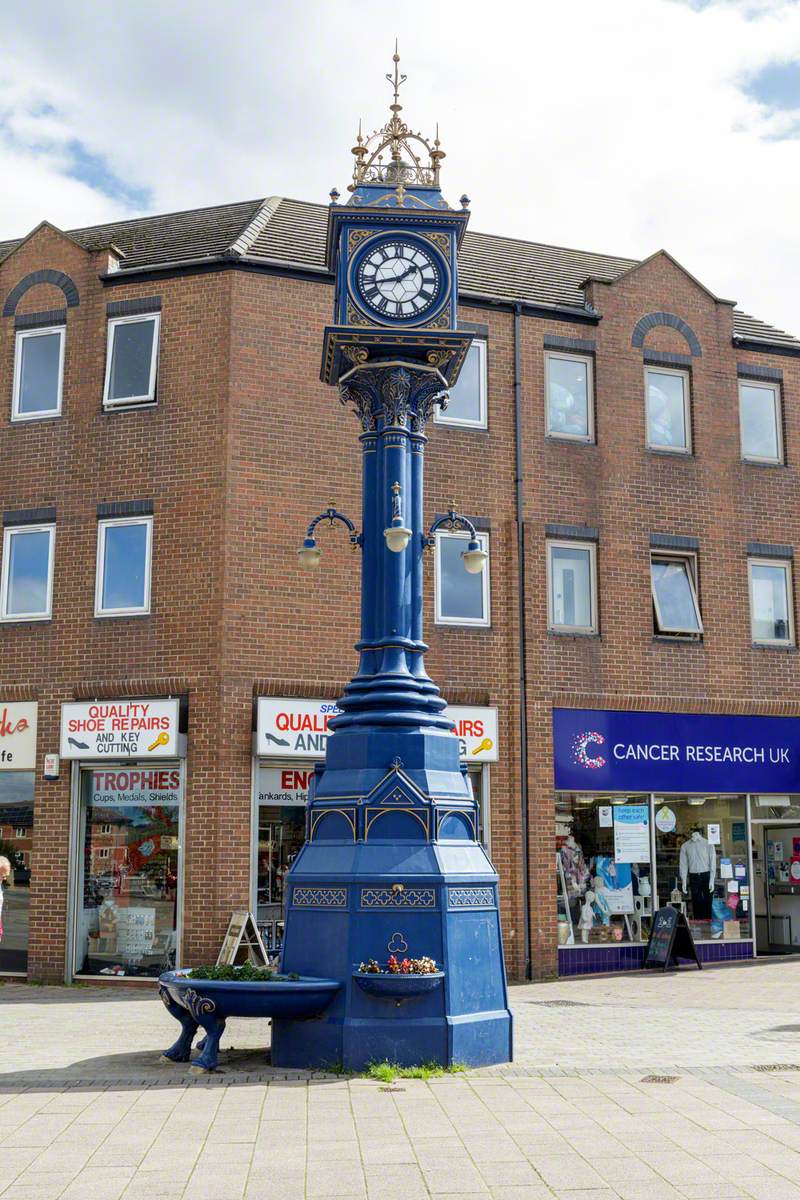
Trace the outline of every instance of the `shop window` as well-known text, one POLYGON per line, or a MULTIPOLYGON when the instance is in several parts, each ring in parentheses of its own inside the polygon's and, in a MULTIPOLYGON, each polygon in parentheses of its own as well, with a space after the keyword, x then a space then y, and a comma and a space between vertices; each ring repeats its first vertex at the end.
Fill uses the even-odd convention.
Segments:
POLYGON ((142 518, 99 521, 98 532, 95 616, 107 616, 145 614, 150 611, 150 591, 152 528, 152 518, 142 518))
POLYGON ((794 628, 791 577, 791 564, 787 561, 752 559, 748 560, 752 639, 754 643, 769 645, 794 645, 794 628))
POLYGON ((450 396, 447 408, 443 414, 438 408, 433 419, 438 423, 483 429, 487 429, 487 342, 482 339, 474 339, 470 346, 456 384, 450 390, 450 396))
POLYGON ((55 527, 51 525, 6 527, 4 532, 2 570, 0 581, 0 619, 9 621, 28 620, 45 620, 51 618, 55 527))
POLYGON ((743 458, 752 461, 777 464, 783 461, 781 426, 781 400, 779 384, 759 383, 739 380, 739 399, 741 450, 743 458))
POLYGON ((661 635, 699 638, 703 631, 696 586, 696 560, 693 556, 651 555, 651 585, 655 633, 661 635))
POLYGON ((0 920, 2 931, 0 938, 0 973, 26 973, 27 967, 31 884, 30 856, 34 822, 34 798, 35 772, 11 771, 0 771, 0 854, 8 859, 11 865, 11 872, 5 884, 1 883, 0 920))
MULTIPOLYGON (((480 574, 471 574, 464 569, 463 556, 470 539, 469 533, 436 532, 435 555, 435 620, 437 624, 488 626, 490 622, 490 572, 488 561, 480 574)), ((489 552, 489 534, 478 532, 477 537, 482 550, 489 552)))
POLYGON ((596 586, 596 546, 592 543, 550 541, 547 545, 548 591, 548 628, 559 632, 596 633, 598 628, 596 586))
POLYGON ((153 402, 155 400, 160 318, 158 313, 145 316, 122 317, 108 321, 108 332, 104 403, 106 407, 153 402))
POLYGON ((182 795, 181 772, 177 765, 160 763, 155 768, 108 765, 81 771, 79 825, 80 866, 75 907, 75 973, 81 975, 155 976, 175 965, 178 927, 179 856, 182 795), (105 840, 110 835, 100 832, 110 827, 113 842, 110 847, 105 840))
POLYGON ((647 442, 649 448, 680 453, 691 453, 689 394, 689 375, 688 371, 647 367, 645 371, 647 442))
POLYGON ((561 947, 623 943, 647 943, 653 910, 653 890, 651 874, 651 833, 649 796, 612 797, 562 794, 556 796, 556 839, 555 854, 558 942, 561 947))
POLYGON ((56 416, 61 414, 64 358, 65 332, 64 326, 16 333, 12 414, 12 421, 34 420, 56 416))
POLYGON ((745 796, 672 796, 654 798, 658 908, 670 905, 685 914, 695 941, 739 940, 751 937, 752 887, 749 875, 749 852, 745 796))
POLYGON ((296 761, 292 764, 259 763, 256 776, 258 815, 258 841, 256 851, 256 902, 257 922, 265 947, 270 950, 280 948, 283 939, 286 875, 305 840, 305 813, 310 783, 314 773, 314 762, 296 761))
POLYGON ((587 442, 594 441, 592 366, 592 358, 545 352, 545 382, 548 436, 587 442))

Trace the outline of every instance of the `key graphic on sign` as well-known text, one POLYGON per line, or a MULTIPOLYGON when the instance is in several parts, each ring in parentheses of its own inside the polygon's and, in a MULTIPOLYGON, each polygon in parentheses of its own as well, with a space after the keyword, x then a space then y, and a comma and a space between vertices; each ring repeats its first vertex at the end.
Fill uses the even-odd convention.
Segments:
POLYGON ((493 742, 489 737, 485 737, 471 752, 474 757, 483 751, 490 751, 493 747, 493 742))
POLYGON ((151 752, 163 745, 167 745, 169 742, 169 734, 163 730, 158 736, 148 747, 148 752, 151 752))

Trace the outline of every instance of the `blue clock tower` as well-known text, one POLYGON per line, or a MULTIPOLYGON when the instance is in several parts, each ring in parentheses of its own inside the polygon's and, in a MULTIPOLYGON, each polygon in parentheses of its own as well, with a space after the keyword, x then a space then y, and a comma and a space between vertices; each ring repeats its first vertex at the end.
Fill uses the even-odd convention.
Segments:
POLYGON ((359 419, 363 462, 362 529, 332 507, 311 522, 298 559, 312 569, 321 560, 316 535, 321 522, 343 522, 363 556, 358 670, 345 691, 309 795, 306 841, 288 873, 282 971, 339 979, 341 987, 329 1009, 313 1020, 274 1019, 271 1061, 277 1066, 318 1067, 339 1063, 351 1071, 385 1059, 406 1065, 429 1061, 483 1065, 511 1059, 511 1030, 498 907, 498 877, 477 835, 476 805, 442 695, 425 670, 422 613, 424 555, 438 527, 464 529, 471 535, 462 559, 467 572, 487 569, 472 523, 453 511, 426 527, 423 488, 425 427, 436 406, 445 408, 472 339, 457 323, 457 251, 470 214, 450 207, 440 192, 441 145, 412 132, 401 118, 399 58, 395 51, 391 116, 381 131, 357 140, 350 200, 343 206, 332 192, 326 254, 336 282, 334 324, 325 330, 321 375, 359 419), (370 974, 359 969, 370 958, 385 966, 389 956, 433 959, 438 970, 428 975, 370 974))

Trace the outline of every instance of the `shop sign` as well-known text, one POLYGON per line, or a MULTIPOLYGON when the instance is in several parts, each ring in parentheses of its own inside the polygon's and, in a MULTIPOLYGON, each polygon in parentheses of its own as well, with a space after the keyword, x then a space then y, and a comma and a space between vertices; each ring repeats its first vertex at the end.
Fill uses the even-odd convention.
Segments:
POLYGON ((109 769, 98 768, 91 771, 91 795, 88 803, 94 806, 131 807, 147 807, 178 804, 180 797, 180 772, 177 768, 145 767, 138 767, 109 769))
POLYGON ((457 706, 448 707, 444 713, 455 722, 455 732, 460 742, 460 758, 468 763, 477 763, 498 761, 499 756, 498 733, 498 716, 497 709, 493 707, 478 708, 457 706))
POLYGON ((36 702, 0 702, 0 770, 16 770, 29 771, 35 769, 36 758, 37 717, 38 707, 36 702))
POLYGON ((588 786, 603 792, 655 791, 661 793, 794 793, 800 791, 800 719, 795 718, 557 708, 553 710, 554 780, 556 789, 585 792, 588 786))
POLYGON ((263 805, 304 807, 307 803, 309 786, 314 774, 314 768, 298 764, 293 767, 277 767, 260 765, 257 774, 257 793, 258 803, 263 805))
POLYGON ((178 731, 179 703, 177 699, 165 700, 108 700, 63 704, 61 720, 61 757, 66 759, 119 758, 153 759, 182 757, 185 753, 185 739, 178 731))
MULTIPOLYGON (((260 697, 257 704, 256 757, 324 759, 330 721, 341 711, 333 701, 305 699, 260 697)), ((477 708, 457 706, 447 708, 444 713, 454 721, 461 748, 461 759, 470 763, 497 761, 499 755, 497 708, 477 708)))
POLYGON ((325 756, 329 721, 341 711, 333 701, 286 698, 260 697, 257 706, 256 753, 258 757, 321 759, 325 756))

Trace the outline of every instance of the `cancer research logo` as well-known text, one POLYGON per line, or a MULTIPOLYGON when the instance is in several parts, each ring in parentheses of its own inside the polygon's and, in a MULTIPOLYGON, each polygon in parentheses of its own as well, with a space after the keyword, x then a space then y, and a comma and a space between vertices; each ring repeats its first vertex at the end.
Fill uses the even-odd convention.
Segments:
POLYGON ((587 752, 587 747, 592 744, 601 745, 605 742, 605 736, 596 731, 586 731, 578 734, 573 738, 572 747, 573 758, 576 763, 587 769, 595 769, 602 768, 606 763, 606 759, 601 754, 593 755, 587 752))

